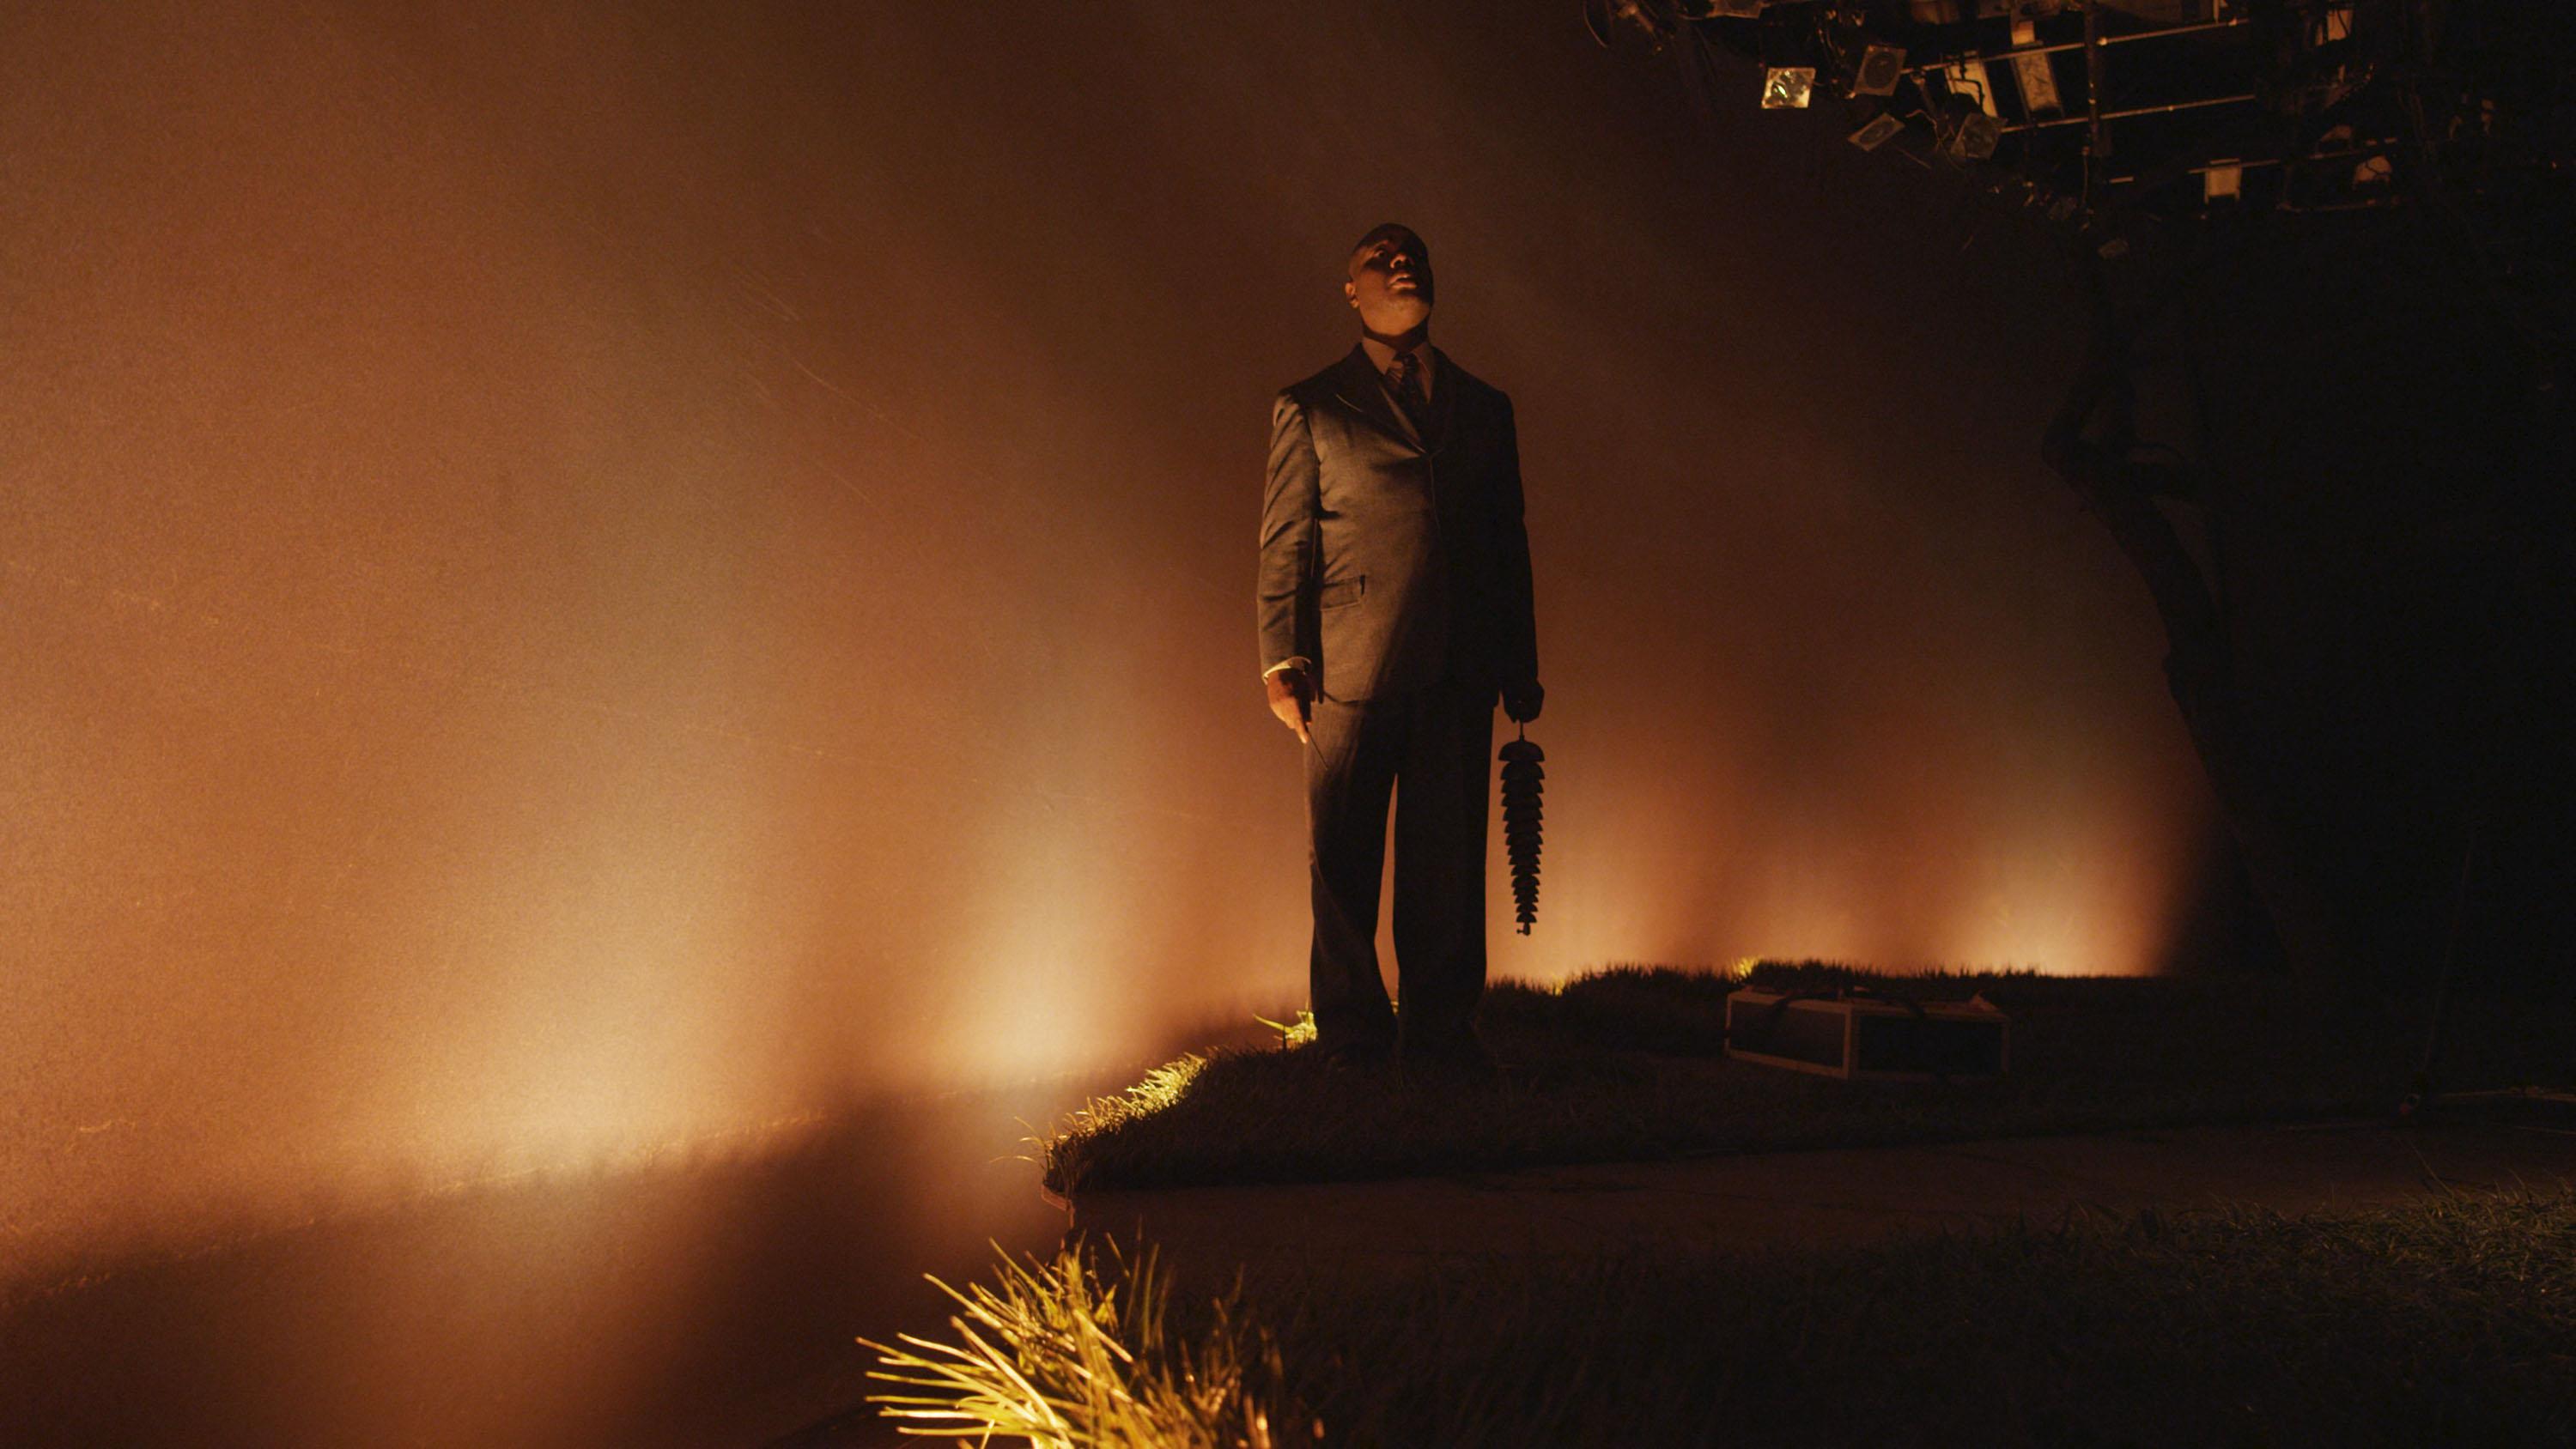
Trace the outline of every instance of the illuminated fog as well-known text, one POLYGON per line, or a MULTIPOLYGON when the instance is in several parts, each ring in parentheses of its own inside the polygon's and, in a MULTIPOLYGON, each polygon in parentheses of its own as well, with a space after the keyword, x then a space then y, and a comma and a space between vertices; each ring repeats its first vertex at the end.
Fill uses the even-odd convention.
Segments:
POLYGON ((1413 223, 1440 260, 1439 343, 1517 400, 1536 559, 1551 827, 1537 934, 1519 939, 1495 890, 1495 970, 1545 978, 1620 959, 1716 963, 1756 954, 2135 972, 2163 965, 2208 808, 2160 680, 2154 617, 2106 541, 2035 458, 2069 338, 2042 254, 1839 141, 1773 145, 1747 95, 1698 116, 1672 73, 1589 46, 1573 2, 1207 6, 1170 3, 703 7, 415 5, 13 7, 0 73, 0 1196, 12 1255, 125 1232, 167 1233, 755 1128, 872 1093, 1092 1068, 1303 993, 1305 853, 1294 741, 1261 708, 1249 597, 1269 394, 1349 345, 1338 258, 1373 222, 1413 223))

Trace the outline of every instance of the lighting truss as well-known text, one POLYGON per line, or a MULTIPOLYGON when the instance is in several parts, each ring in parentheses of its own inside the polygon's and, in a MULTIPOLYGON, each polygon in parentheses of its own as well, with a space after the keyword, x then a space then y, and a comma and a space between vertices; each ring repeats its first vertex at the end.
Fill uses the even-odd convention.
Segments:
POLYGON ((2381 208, 2422 202, 2432 179, 2454 196, 2519 196, 2576 180, 2576 134, 2562 76, 2576 73, 2576 0, 2491 0, 1589 0, 1605 43, 1623 34, 1741 54, 1762 66, 1758 105, 1774 110, 1839 109, 1838 132, 1860 149, 1956 169, 2049 223, 2089 235, 2102 247, 2143 219, 2195 222, 2226 215, 2381 208), (2510 37, 2534 30, 2539 53, 2517 53, 2510 37))

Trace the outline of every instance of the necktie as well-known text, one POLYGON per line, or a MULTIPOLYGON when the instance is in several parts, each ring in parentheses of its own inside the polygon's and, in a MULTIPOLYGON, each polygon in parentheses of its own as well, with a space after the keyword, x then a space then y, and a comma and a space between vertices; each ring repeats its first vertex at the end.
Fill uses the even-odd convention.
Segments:
POLYGON ((1411 350, 1396 354, 1386 373, 1391 392, 1417 426, 1423 425, 1427 420, 1427 399, 1424 393, 1422 371, 1419 360, 1411 350))

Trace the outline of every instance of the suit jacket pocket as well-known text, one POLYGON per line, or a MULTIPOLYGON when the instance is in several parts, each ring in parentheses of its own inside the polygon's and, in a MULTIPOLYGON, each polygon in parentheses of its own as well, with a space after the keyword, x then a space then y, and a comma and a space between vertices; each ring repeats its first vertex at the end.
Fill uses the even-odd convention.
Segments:
POLYGON ((1318 609, 1328 611, 1357 603, 1364 596, 1366 579, 1363 574, 1329 582, 1321 587, 1318 598, 1318 609))

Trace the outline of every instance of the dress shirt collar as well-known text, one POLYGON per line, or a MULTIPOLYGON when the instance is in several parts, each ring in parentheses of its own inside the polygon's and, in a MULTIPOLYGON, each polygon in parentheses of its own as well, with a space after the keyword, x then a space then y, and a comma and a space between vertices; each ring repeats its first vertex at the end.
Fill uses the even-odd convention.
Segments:
MULTIPOLYGON (((1437 381, 1438 368, 1435 351, 1427 336, 1412 350, 1421 371, 1423 395, 1426 399, 1433 396, 1437 381)), ((1392 365, 1396 354, 1394 349, 1376 338, 1362 334, 1360 345, 1381 379, 1392 365)))

